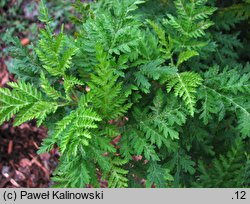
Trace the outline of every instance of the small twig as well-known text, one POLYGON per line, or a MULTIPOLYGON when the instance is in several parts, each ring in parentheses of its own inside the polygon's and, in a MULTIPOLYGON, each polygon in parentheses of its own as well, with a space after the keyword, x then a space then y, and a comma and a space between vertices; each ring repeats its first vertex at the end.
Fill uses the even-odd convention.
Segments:
POLYGON ((32 141, 32 142, 36 149, 39 149, 39 147, 35 141, 32 141))
POLYGON ((7 184, 5 183, 11 182, 12 186, 13 184, 14 186, 19 188, 21 186, 11 177, 14 176, 14 173, 13 173, 9 175, 8 173, 4 173, 3 175, 6 179, 1 185, 0 183, 0 188, 2 188, 7 184))
POLYGON ((8 154, 9 156, 12 152, 13 148, 13 140, 10 140, 8 146, 8 154))
POLYGON ((36 165, 40 168, 41 168, 41 169, 44 173, 47 179, 51 178, 50 177, 50 175, 47 169, 37 160, 37 155, 35 158, 33 155, 29 154, 29 155, 32 159, 31 164, 35 164, 36 165))

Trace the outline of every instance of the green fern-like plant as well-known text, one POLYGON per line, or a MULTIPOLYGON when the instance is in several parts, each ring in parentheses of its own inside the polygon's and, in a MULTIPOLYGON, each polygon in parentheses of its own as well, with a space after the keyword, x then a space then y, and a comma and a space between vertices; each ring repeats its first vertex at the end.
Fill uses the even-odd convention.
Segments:
POLYGON ((38 126, 45 125, 48 129, 48 137, 44 139, 38 153, 48 152, 56 146, 60 153, 60 162, 52 177, 56 187, 101 187, 101 180, 106 180, 109 188, 138 187, 249 187, 250 102, 249 67, 247 45, 249 39, 245 32, 235 35, 235 29, 240 29, 248 24, 247 13, 240 4, 227 4, 213 0, 142 1, 138 0, 101 0, 96 2, 86 3, 77 0, 74 5, 76 15, 72 18, 75 34, 69 36, 62 26, 59 32, 53 28, 53 20, 50 16, 45 1, 41 1, 39 19, 44 25, 40 32, 39 39, 30 50, 24 48, 14 40, 18 46, 12 49, 18 53, 20 65, 13 70, 19 82, 11 82, 4 88, 0 88, 0 124, 13 118, 15 126, 31 120, 36 120, 38 126), (232 12, 237 19, 228 19, 225 14, 232 12), (24 64, 29 68, 25 73, 24 64))

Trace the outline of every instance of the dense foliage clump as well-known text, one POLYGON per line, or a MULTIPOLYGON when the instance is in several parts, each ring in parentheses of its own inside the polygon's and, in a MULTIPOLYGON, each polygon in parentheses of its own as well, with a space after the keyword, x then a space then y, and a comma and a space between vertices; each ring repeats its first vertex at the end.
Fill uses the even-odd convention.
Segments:
POLYGON ((0 124, 15 115, 15 125, 19 125, 32 119, 37 119, 37 125, 46 125, 49 129, 49 135, 40 148, 39 153, 49 151, 57 144, 61 154, 60 163, 52 179, 61 187, 84 187, 89 184, 95 187, 100 186, 99 175, 108 182, 109 187, 140 187, 142 178, 146 180, 146 187, 154 186, 159 187, 250 187, 250 90, 249 39, 249 28, 250 4, 249 0, 235 2, 219 3, 214 0, 176 0, 172 1, 110 0, 103 0, 87 4, 76 1, 74 6, 77 13, 71 20, 75 23, 75 34, 68 36, 64 31, 64 26, 56 35, 52 25, 53 21, 43 1, 41 1, 39 19, 45 26, 40 32, 39 40, 32 50, 26 50, 21 46, 11 48, 16 57, 21 56, 22 62, 15 71, 19 81, 9 83, 10 88, 0 88, 0 124))

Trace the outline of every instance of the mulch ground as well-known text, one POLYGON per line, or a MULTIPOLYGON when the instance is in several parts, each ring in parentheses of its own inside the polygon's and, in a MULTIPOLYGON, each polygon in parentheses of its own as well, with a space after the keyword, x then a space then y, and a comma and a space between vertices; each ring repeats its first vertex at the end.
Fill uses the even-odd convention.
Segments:
MULTIPOLYGON (((52 173, 58 164, 59 152, 55 149, 48 153, 40 155, 36 153, 40 145, 42 140, 47 136, 47 130, 45 127, 37 128, 34 121, 29 122, 22 125, 14 128, 11 121, 0 126, 0 188, 13 188, 24 187, 35 188, 48 187, 53 184, 50 179, 52 173)), ((15 79, 9 74, 2 58, 0 58, 0 87, 4 87, 7 82, 15 79)))

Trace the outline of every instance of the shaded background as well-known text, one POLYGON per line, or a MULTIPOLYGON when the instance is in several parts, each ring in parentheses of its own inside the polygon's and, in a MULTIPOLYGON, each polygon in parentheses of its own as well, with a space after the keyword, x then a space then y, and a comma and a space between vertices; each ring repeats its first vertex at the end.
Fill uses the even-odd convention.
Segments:
MULTIPOLYGON (((47 130, 45 127, 37 128, 35 121, 31 121, 20 126, 14 128, 11 121, 0 126, 0 188, 7 187, 48 187, 54 184, 50 181, 50 177, 57 165, 60 154, 56 148, 48 153, 40 155, 36 154, 43 138, 47 137, 47 130)), ((7 65, 11 65, 11 59, 8 55, 8 50, 7 43, 10 36, 17 36, 20 40, 22 46, 28 46, 37 39, 38 31, 41 26, 37 18, 39 8, 38 7, 40 0, 0 0, 0 87, 6 87, 6 83, 10 81, 16 81, 15 77, 8 72, 7 65)), ((72 25, 69 21, 72 11, 71 2, 74 0, 49 0, 47 5, 50 13, 54 17, 53 25, 56 29, 60 29, 62 23, 66 24, 64 29, 72 31, 72 25)), ((241 29, 240 38, 243 43, 249 43, 249 21, 244 21, 228 32, 233 33, 241 29)), ((239 0, 217 0, 216 6, 220 8, 229 7, 234 4, 243 2, 239 0)), ((244 46, 244 48, 237 50, 242 61, 249 60, 250 46, 244 46)), ((149 10, 145 11, 155 12, 158 16, 162 8, 160 7, 154 10, 152 6, 149 10)), ((167 2, 167 0, 156 0, 151 2, 156 5, 160 2, 167 2)), ((219 45, 222 50, 227 45, 219 45)))

